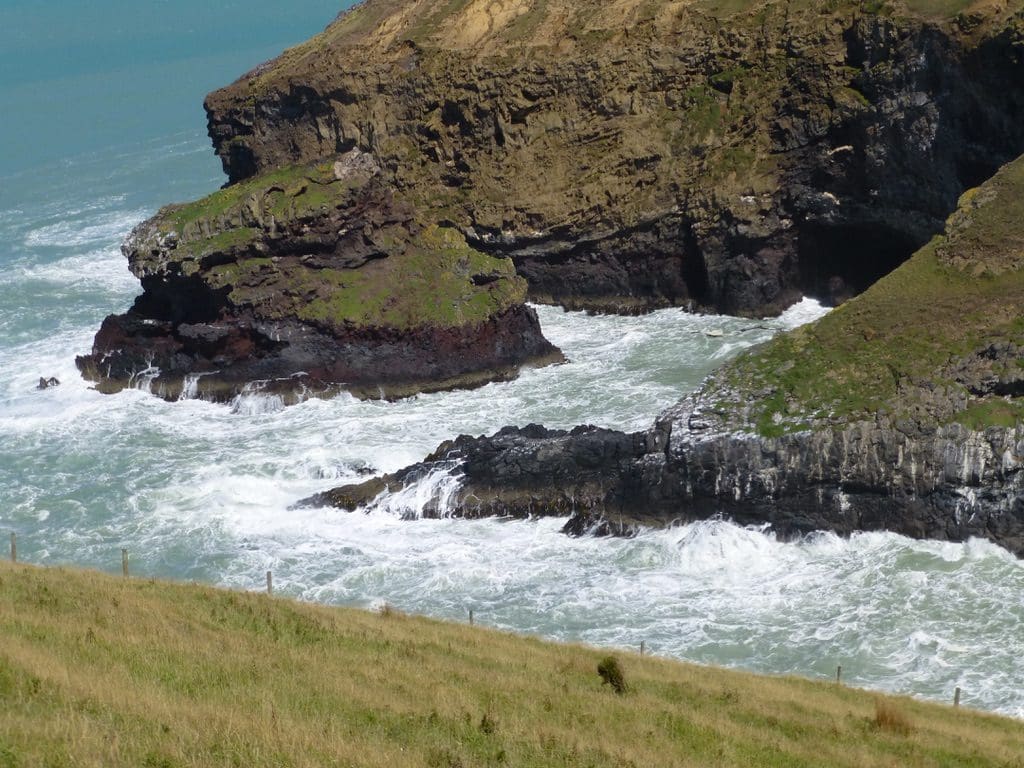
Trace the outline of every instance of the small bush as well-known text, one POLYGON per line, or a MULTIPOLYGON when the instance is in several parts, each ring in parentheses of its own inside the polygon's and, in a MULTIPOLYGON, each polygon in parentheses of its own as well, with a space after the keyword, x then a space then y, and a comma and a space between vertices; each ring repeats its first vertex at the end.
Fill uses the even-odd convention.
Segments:
POLYGON ((481 732, 487 735, 491 735, 495 733, 497 727, 497 723, 494 717, 489 712, 485 712, 482 717, 479 726, 481 732))
POLYGON ((912 730, 911 724, 904 712, 893 703, 884 699, 878 698, 875 702, 875 711, 874 724, 877 729, 894 733, 905 735, 912 730))
POLYGON ((602 679, 603 684, 609 684, 617 694, 624 694, 627 688, 623 672, 620 664, 618 660, 615 656, 608 656, 601 660, 597 668, 598 673, 602 679))

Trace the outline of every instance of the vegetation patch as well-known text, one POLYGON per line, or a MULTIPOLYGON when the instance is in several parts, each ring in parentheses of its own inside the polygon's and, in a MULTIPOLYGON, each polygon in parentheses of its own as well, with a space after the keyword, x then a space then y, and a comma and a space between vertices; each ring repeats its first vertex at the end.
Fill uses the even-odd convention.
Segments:
POLYGON ((905 736, 913 730, 910 720, 902 709, 894 702, 879 697, 875 702, 875 715, 873 721, 874 728, 905 736))
POLYGON ((621 664, 616 656, 607 656, 600 661, 597 667, 598 674, 601 678, 603 683, 611 687, 614 692, 620 695, 626 693, 627 687, 623 670, 621 664))
POLYGON ((469 247, 461 233, 451 228, 430 226, 401 255, 372 261, 358 269, 309 271, 299 267, 293 279, 305 287, 311 299, 294 307, 298 319, 335 326, 352 325, 373 325, 403 329, 424 325, 451 327, 478 324, 526 299, 526 281, 516 274, 511 260, 487 256, 469 247))
POLYGON ((900 765, 1020 765, 1024 736, 1019 721, 907 699, 892 699, 822 681, 759 676, 619 652, 629 665, 629 696, 611 696, 594 670, 607 654, 592 648, 544 642, 484 628, 423 619, 393 610, 374 612, 329 608, 258 594, 2 563, 0 576, 0 765, 151 766, 488 766, 737 766, 869 767, 900 765), (882 714, 876 698, 913 728, 897 729, 899 718, 882 714))
POLYGON ((333 160, 306 166, 291 166, 273 171, 224 188, 206 197, 191 203, 166 206, 158 213, 159 229, 164 232, 175 231, 182 241, 207 238, 227 228, 250 226, 272 215, 280 220, 313 214, 334 203, 353 186, 334 177, 333 160))
MULTIPOLYGON (((709 386, 716 400, 730 403, 733 421, 768 438, 827 424, 839 424, 884 413, 899 417, 923 406, 945 422, 954 415, 935 411, 935 404, 971 400, 968 390, 944 372, 952 361, 973 355, 994 343, 1024 344, 1020 307, 1024 306, 1024 246, 1024 157, 1008 165, 951 217, 948 236, 937 237, 899 268, 816 323, 782 335, 730 365, 709 386)), ((1021 404, 998 399, 973 405, 955 419, 977 428, 989 425, 1010 426, 1021 421, 1021 404)))
POLYGON ((1024 422, 1024 398, 990 398, 970 404, 966 409, 954 415, 953 420, 964 425, 973 430, 980 430, 990 427, 1010 428, 1024 422))
POLYGON ((449 327, 476 326, 526 300, 526 285, 510 260, 486 255, 469 247, 462 234, 453 228, 430 225, 413 236, 397 227, 377 234, 394 248, 393 254, 371 260, 357 268, 309 268, 300 257, 250 257, 211 267, 206 276, 212 288, 230 288, 229 298, 236 307, 250 308, 266 320, 295 318, 340 332, 347 327, 368 327, 408 329, 424 326, 449 327))

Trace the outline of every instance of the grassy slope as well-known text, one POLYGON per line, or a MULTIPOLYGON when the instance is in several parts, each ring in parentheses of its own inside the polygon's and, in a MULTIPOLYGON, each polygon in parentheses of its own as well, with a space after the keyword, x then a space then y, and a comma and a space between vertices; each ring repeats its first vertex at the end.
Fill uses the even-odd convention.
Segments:
POLYGON ((396 614, 334 609, 253 594, 0 563, 0 766, 66 765, 71 766, 485 766, 1024 766, 1024 729, 1018 721, 904 699, 880 699, 866 692, 809 680, 770 678, 621 653, 630 692, 620 697, 601 685, 596 672, 600 651, 396 614))
MULTIPOLYGON (((886 409, 900 415, 915 408, 925 392, 944 392, 945 401, 966 396, 965 388, 950 377, 950 366, 994 343, 1011 342, 1024 347, 1024 173, 1024 156, 1004 167, 994 178, 963 196, 959 210, 950 217, 946 235, 935 239, 894 272, 817 323, 779 337, 757 351, 738 360, 720 378, 743 392, 759 392, 759 399, 751 404, 744 418, 764 435, 778 434, 824 420, 845 423, 886 409)), ((952 417, 975 427, 991 423, 1006 426, 1024 420, 1024 398, 993 398, 971 400, 968 409, 952 417)), ((732 404, 722 402, 719 407, 727 411, 732 404)))
MULTIPOLYGON (((914 16, 938 22, 948 21, 965 12, 986 16, 1005 11, 1006 4, 996 0, 784 0, 619 0, 610 4, 602 0, 503 0, 499 4, 465 0, 403 2, 399 0, 373 0, 355 6, 319 35, 289 51, 279 63, 294 61, 303 53, 327 47, 346 48, 384 41, 389 44, 408 39, 421 45, 460 49, 473 48, 489 50, 511 44, 553 45, 569 36, 581 43, 600 41, 607 37, 595 33, 609 30, 616 34, 627 28, 654 21, 659 24, 684 14, 701 14, 724 20, 739 15, 757 16, 779 10, 792 14, 809 11, 816 16, 835 12, 914 16)), ((1011 0, 1008 6, 1019 7, 1019 0, 1011 0)))

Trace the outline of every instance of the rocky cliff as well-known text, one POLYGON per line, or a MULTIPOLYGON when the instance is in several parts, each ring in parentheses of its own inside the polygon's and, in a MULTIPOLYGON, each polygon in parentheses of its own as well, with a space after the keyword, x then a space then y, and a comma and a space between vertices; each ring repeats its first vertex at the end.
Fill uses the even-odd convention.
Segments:
POLYGON ((917 537, 958 540, 973 536, 989 538, 1024 557, 1024 158, 1019 158, 979 188, 965 194, 944 231, 896 271, 816 323, 784 335, 713 374, 699 390, 665 412, 648 432, 629 434, 587 427, 561 433, 540 427, 510 428, 488 438, 459 437, 422 463, 389 477, 327 492, 309 501, 352 509, 372 503, 385 489, 395 490, 441 471, 457 479, 457 486, 422 510, 423 514, 486 515, 569 515, 568 532, 630 532, 637 524, 661 525, 722 515, 741 523, 767 523, 783 536, 823 529, 842 533, 882 528, 917 537))
POLYGON ((858 293, 899 264, 937 232, 963 192, 1024 151, 1024 4, 1016 0, 872 2, 645 0, 465 0, 444 4, 421 0, 370 0, 342 16, 324 32, 206 99, 210 133, 230 180, 237 182, 268 170, 355 148, 373 155, 396 188, 404 191, 426 220, 451 223, 479 251, 512 259, 537 300, 601 309, 626 310, 670 304, 693 305, 736 314, 771 314, 805 293, 837 301, 858 293))

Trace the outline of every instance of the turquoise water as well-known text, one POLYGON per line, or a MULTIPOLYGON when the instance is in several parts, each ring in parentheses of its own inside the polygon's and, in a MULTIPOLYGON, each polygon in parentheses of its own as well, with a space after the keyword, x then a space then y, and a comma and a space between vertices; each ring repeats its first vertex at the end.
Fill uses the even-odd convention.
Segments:
POLYGON ((138 390, 102 397, 77 376, 73 357, 86 351, 103 316, 126 309, 139 289, 117 248, 128 229, 163 203, 205 195, 224 181, 204 133, 203 94, 323 27, 338 11, 335 2, 292 2, 285 17, 274 3, 106 2, 72 10, 6 0, 0 14, 0 267, 0 532, 16 531, 23 560, 119 570, 121 546, 130 549, 133 573, 255 589, 270 568, 279 592, 310 600, 369 607, 387 601, 405 610, 461 619, 471 607, 483 623, 552 637, 635 647, 642 641, 655 653, 764 671, 827 677, 840 662, 849 683, 946 700, 961 685, 967 704, 1024 716, 1023 567, 1003 550, 978 541, 962 545, 914 542, 895 535, 817 536, 796 544, 779 544, 768 533, 714 521, 622 540, 566 538, 558 533, 561 522, 401 520, 444 483, 427 484, 364 515, 325 509, 286 510, 298 498, 357 477, 366 466, 387 472, 417 459, 454 434, 490 432, 508 423, 594 424, 641 429, 665 406, 732 354, 821 311, 807 302, 788 318, 763 323, 666 311, 639 318, 597 318, 540 307, 544 330, 572 361, 470 392, 441 393, 392 403, 363 403, 344 397, 283 408, 274 399, 252 395, 223 406, 192 400, 169 404, 138 390), (35 391, 37 378, 55 374, 63 383, 53 390, 35 391))
MULTIPOLYGON (((320 31, 342 8, 340 0, 296 0, 287 4, 243 1, 201 2, 197 0, 97 0, 93 2, 43 3, 33 0, 5 0, 0 5, 0 94, 3 98, 4 118, 0 123, 0 175, 21 170, 37 171, 40 166, 115 147, 130 147, 142 141, 184 132, 198 135, 204 131, 203 98, 208 91, 228 83, 256 64, 320 31)), ((196 179, 200 169, 217 170, 210 157, 189 164, 179 177, 196 179)), ((159 192, 162 179, 153 175, 149 188, 159 192)))

